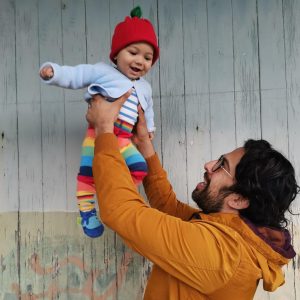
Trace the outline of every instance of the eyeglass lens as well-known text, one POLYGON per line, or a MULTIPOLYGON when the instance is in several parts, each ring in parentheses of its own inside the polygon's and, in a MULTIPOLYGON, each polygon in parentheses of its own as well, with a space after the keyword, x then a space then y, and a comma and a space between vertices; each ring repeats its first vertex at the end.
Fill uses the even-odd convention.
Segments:
POLYGON ((223 167, 224 158, 223 154, 218 160, 214 166, 213 165, 212 172, 213 172, 217 171, 222 165, 223 167))

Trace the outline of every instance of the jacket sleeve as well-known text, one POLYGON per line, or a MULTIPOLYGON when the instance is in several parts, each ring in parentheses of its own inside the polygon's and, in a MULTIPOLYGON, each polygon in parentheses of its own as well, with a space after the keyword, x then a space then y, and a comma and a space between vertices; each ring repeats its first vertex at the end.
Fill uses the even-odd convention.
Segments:
POLYGON ((152 90, 151 86, 144 78, 140 78, 140 80, 134 82, 134 86, 138 95, 139 101, 144 111, 146 121, 148 132, 153 132, 156 130, 154 122, 153 100, 152 95, 152 90))
POLYGON ((132 85, 131 81, 125 76, 113 67, 102 62, 93 65, 87 64, 83 64, 75 66, 61 66, 57 64, 49 62, 46 62, 41 66, 41 70, 44 66, 51 65, 54 71, 54 76, 49 80, 44 80, 42 81, 48 84, 71 89, 78 89, 88 87, 88 93, 84 96, 87 100, 91 95, 100 94, 109 99, 107 100, 113 101, 121 96, 131 89, 132 85))
POLYGON ((116 137, 112 134, 107 133, 98 136, 95 142, 95 155, 93 163, 93 172, 99 204, 100 214, 102 221, 121 236, 127 245, 150 260, 168 273, 203 293, 211 293, 225 284, 232 276, 239 262, 240 248, 233 237, 221 228, 216 228, 208 222, 188 222, 176 217, 169 215, 147 205, 140 196, 133 182, 128 169, 119 151, 116 137))
POLYGON ((40 69, 44 67, 49 65, 53 68, 54 76, 49 80, 41 80, 47 84, 53 85, 65 88, 74 89, 80 89, 86 87, 93 82, 95 82, 100 76, 102 62, 94 65, 88 64, 82 64, 75 66, 61 66, 55 63, 47 62, 42 65, 40 69))
POLYGON ((172 187, 170 183, 167 178, 167 174, 162 166, 156 153, 155 155, 147 159, 148 173, 143 182, 144 188, 148 199, 151 206, 157 209, 170 215, 175 216, 184 220, 189 220, 193 214, 199 212, 199 209, 192 208, 192 207, 182 202, 177 199, 172 187))
POLYGON ((146 122, 147 126, 148 132, 155 132, 156 129, 154 121, 154 114, 153 105, 152 90, 150 86, 150 91, 147 100, 148 105, 147 108, 144 113, 145 115, 146 122))

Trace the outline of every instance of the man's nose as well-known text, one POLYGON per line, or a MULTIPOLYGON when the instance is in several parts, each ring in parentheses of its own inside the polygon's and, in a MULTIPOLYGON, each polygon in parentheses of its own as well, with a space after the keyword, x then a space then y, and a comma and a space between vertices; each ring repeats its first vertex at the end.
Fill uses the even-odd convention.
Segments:
POLYGON ((217 160, 213 160, 208 162, 206 164, 205 162, 204 168, 206 171, 206 172, 210 174, 213 173, 212 169, 215 164, 216 164, 217 160))

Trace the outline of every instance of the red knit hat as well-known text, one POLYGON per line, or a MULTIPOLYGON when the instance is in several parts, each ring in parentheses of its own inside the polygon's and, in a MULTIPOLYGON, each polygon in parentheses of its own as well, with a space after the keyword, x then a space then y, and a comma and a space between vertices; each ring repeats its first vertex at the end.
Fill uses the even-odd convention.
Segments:
POLYGON ((110 58, 112 62, 116 63, 115 57, 119 52, 121 50, 130 44, 140 42, 145 42, 149 44, 153 47, 154 51, 152 66, 159 57, 159 50, 158 46, 157 39, 154 29, 150 21, 141 17, 142 13, 140 7, 135 7, 131 12, 131 17, 127 16, 123 21, 116 25, 112 40, 110 58))

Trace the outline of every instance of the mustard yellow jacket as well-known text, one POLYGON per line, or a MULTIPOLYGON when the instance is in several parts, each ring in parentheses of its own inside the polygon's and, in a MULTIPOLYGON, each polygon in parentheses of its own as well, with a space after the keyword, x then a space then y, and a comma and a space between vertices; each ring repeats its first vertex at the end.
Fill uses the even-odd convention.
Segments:
POLYGON ((93 170, 102 221, 120 235, 127 245, 154 263, 153 269, 146 288, 144 299, 148 300, 205 299, 217 300, 248 299, 253 299, 259 280, 263 279, 263 285, 266 291, 273 291, 284 283, 284 277, 281 269, 295 254, 290 242, 290 237, 287 231, 273 230, 269 228, 259 228, 235 214, 218 213, 206 215, 178 200, 156 155, 147 160, 149 173, 144 182, 145 191, 152 207, 146 204, 137 191, 122 157, 119 152, 117 141, 113 134, 102 134, 96 139, 95 154, 93 165, 93 170))

